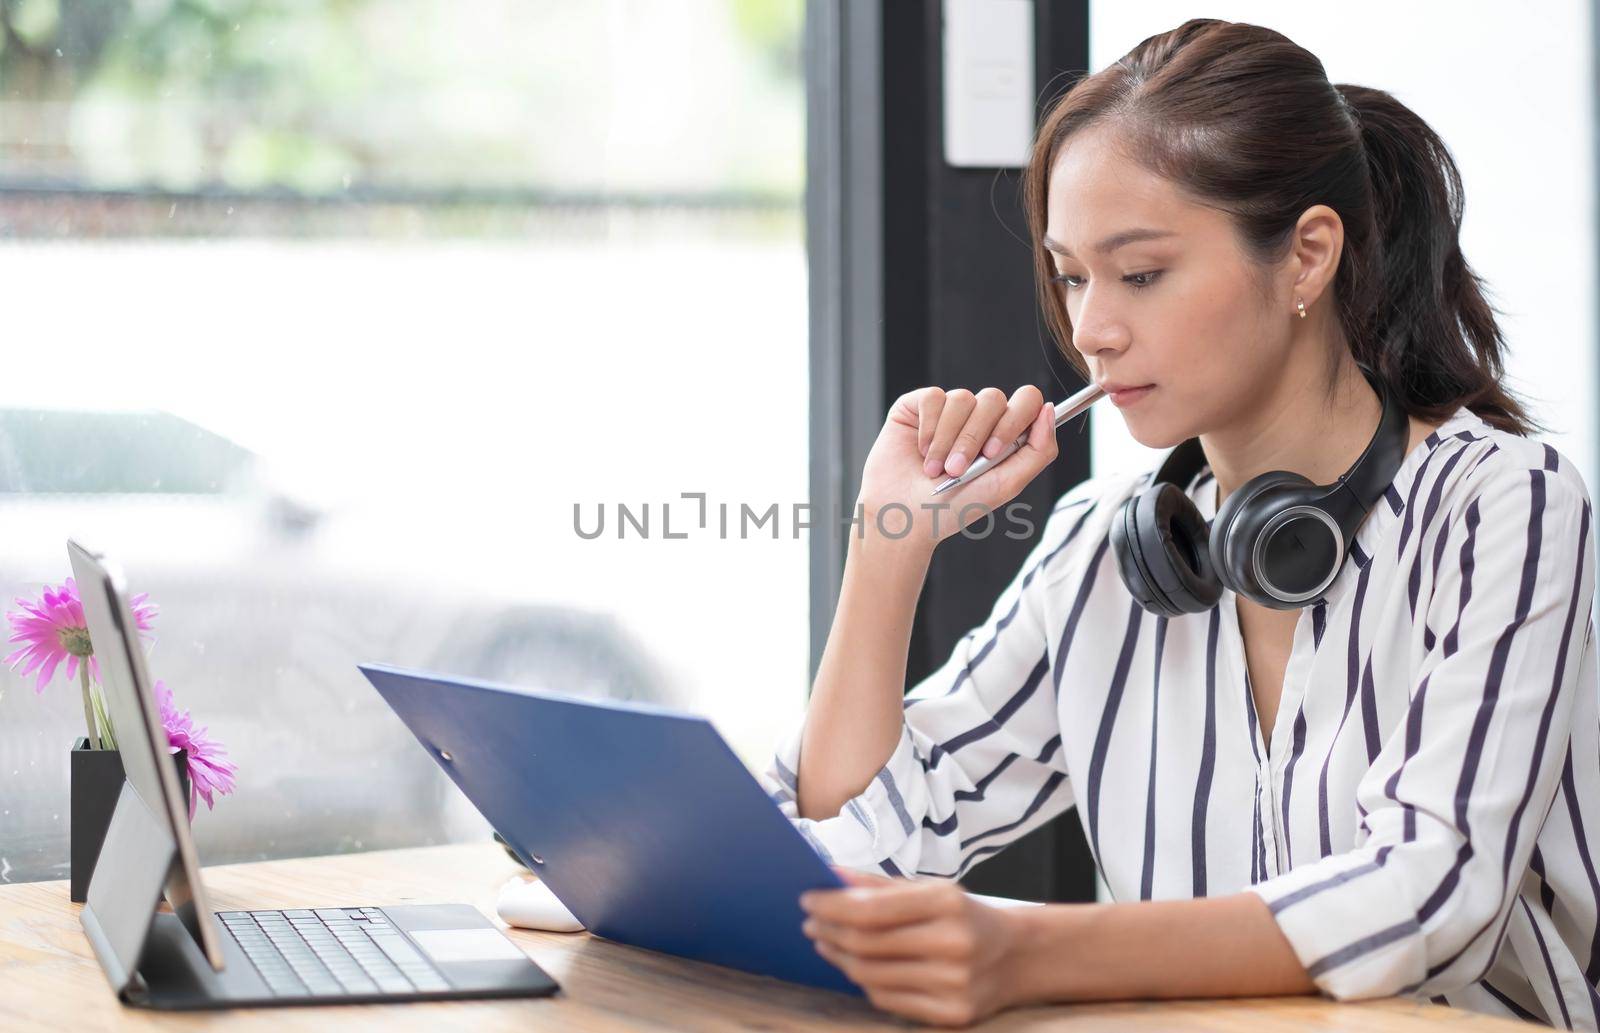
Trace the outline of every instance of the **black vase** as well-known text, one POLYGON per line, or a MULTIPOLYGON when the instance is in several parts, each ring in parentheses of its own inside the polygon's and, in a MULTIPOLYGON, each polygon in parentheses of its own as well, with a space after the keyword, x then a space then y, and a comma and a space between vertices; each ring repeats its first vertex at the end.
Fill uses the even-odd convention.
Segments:
MULTIPOLYGON (((77 903, 85 902, 91 877, 125 778, 125 773, 119 751, 89 748, 87 738, 79 737, 71 750, 70 824, 70 901, 77 903)), ((170 755, 177 764, 180 789, 186 816, 189 791, 186 750, 170 755)))

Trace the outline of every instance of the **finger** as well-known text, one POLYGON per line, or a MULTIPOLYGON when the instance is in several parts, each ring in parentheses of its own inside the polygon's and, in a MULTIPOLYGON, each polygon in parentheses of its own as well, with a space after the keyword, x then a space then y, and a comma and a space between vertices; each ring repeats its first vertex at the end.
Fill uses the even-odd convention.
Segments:
POLYGON ((900 959, 892 960, 866 959, 819 941, 816 945, 817 952, 859 986, 883 989, 932 989, 950 986, 953 982, 950 972, 952 966, 945 962, 900 959))
MULTIPOLYGON (((973 484, 981 485, 978 497, 1007 500, 1015 498, 1047 466, 1058 456, 1059 448, 1055 438, 1054 407, 1048 403, 1043 403, 1028 430, 1027 441, 1017 452, 955 491, 964 491, 973 484)), ((960 509, 964 499, 959 497, 952 501, 960 509)), ((984 517, 980 516, 967 523, 975 523, 984 517)))
POLYGON ((920 401, 922 390, 907 391, 897 398, 888 411, 885 424, 896 423, 915 428, 918 424, 920 401))
POLYGON ((814 941, 862 958, 877 959, 935 958, 954 961, 970 959, 975 952, 974 933, 961 925, 943 918, 880 929, 863 929, 809 917, 802 925, 802 931, 814 941))
POLYGON ((1057 457, 1059 450, 1055 435, 1054 406, 1044 402, 1029 429, 1027 442, 1010 458, 995 468, 997 486, 996 491, 1007 498, 1015 498, 1047 466, 1057 457))
POLYGON ((832 866, 832 870, 844 881, 850 885, 881 886, 896 882, 891 877, 882 874, 860 871, 842 866, 832 866))
POLYGON ((1028 429, 1028 439, 1023 448, 1038 454, 1042 458, 1041 467, 1054 459, 1059 454, 1059 446, 1056 438, 1055 415, 1055 406, 1041 399, 1041 407, 1028 429))
POLYGON ((966 1026, 976 1021, 978 1013, 970 1004, 957 997, 930 994, 911 990, 886 990, 869 992, 869 1001, 880 1010, 901 1015, 925 1024, 944 1026, 966 1026))
POLYGON ((879 887, 852 887, 844 889, 808 891, 800 897, 801 906, 810 915, 823 921, 863 928, 879 928, 910 923, 958 913, 961 908, 962 891, 954 884, 941 880, 893 880, 890 885, 879 887))
POLYGON ((945 463, 945 470, 951 476, 959 476, 981 452, 987 440, 993 436, 994 429, 1005 412, 1007 402, 1004 393, 997 388, 989 387, 981 390, 975 397, 975 405, 965 424, 957 434, 945 463))
POLYGON ((945 393, 944 403, 935 426, 935 430, 926 454, 925 470, 934 469, 928 476, 939 476, 947 467, 947 462, 953 443, 977 404, 976 397, 972 392, 965 389, 955 389, 945 393))
POLYGON ((1013 394, 992 434, 983 445, 982 455, 992 458, 1012 442, 1029 431, 1044 400, 1042 392, 1034 385, 1024 385, 1013 394))
MULTIPOLYGON (((947 397, 943 390, 935 386, 924 389, 918 401, 918 444, 919 452, 927 461, 927 465, 931 466, 932 462, 928 455, 947 397)), ((938 470, 931 470, 928 476, 935 476, 938 470)))

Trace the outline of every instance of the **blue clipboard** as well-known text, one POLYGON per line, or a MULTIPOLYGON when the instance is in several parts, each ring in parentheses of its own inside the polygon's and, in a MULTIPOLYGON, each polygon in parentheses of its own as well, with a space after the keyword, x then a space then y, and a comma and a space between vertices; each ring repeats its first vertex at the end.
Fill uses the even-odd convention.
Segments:
POLYGON ((647 704, 586 700, 377 664, 361 664, 360 670, 466 796, 590 933, 618 942, 817 987, 861 995, 861 990, 821 956, 803 932, 798 896, 808 889, 843 886, 706 719, 647 704))

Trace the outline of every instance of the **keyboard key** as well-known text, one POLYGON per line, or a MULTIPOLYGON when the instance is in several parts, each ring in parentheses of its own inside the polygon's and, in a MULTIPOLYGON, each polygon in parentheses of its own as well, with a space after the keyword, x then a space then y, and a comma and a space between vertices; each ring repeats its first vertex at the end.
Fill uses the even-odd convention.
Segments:
POLYGON ((375 934, 372 939, 386 955, 394 962, 401 963, 414 961, 419 962, 423 961, 422 955, 398 934, 380 935, 375 934))
MULTIPOLYGON (((421 970, 415 971, 403 970, 402 974, 419 989, 428 989, 435 981, 441 981, 439 976, 430 970, 421 970)), ((432 987, 436 990, 440 987, 432 987)))
POLYGON ((449 991, 450 986, 444 979, 431 972, 412 977, 417 990, 425 993, 449 991))
POLYGON ((366 978, 366 973, 358 966, 352 965, 330 965, 330 971, 334 977, 346 983, 354 979, 361 979, 366 978))

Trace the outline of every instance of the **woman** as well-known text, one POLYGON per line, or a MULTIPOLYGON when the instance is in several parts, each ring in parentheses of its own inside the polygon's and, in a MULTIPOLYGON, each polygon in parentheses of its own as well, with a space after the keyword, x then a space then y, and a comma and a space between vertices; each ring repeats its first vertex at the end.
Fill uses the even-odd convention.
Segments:
POLYGON ((806 934, 881 1007, 929 1022, 961 1024, 1021 1003, 1088 999, 1322 993, 1341 999, 1399 994, 1591 1030, 1600 1014, 1595 847, 1583 831, 1600 822, 1591 514, 1584 481, 1567 457, 1526 437, 1533 425, 1499 383, 1504 342, 1459 244, 1460 178, 1444 145, 1422 120, 1384 91, 1330 84, 1318 59, 1274 31, 1200 19, 1149 40, 1063 96, 1043 120, 1025 176, 1042 303, 1057 339, 1084 375, 1116 389, 1112 397, 1137 440, 1163 449, 1197 437, 1206 465, 1176 486, 1208 521, 1240 486, 1267 471, 1294 471, 1320 486, 1339 481, 1394 411, 1394 474, 1361 517, 1331 583, 1298 606, 1272 606, 1230 589, 1194 612, 1154 615, 1133 597, 1111 538, 1125 501, 1153 487, 1154 472, 1093 478, 1062 496, 1017 577, 941 668, 901 698, 912 615, 933 546, 958 528, 921 507, 936 482, 1026 431, 1027 447, 951 494, 951 506, 1002 507, 1057 455, 1050 410, 1038 390, 915 390, 896 401, 866 462, 840 600, 803 726, 786 737, 766 775, 775 800, 852 887, 805 894, 806 934), (967 899, 951 878, 1074 805, 1114 903, 997 909, 967 899), (876 517, 896 502, 916 517, 908 534, 882 534, 876 517))

